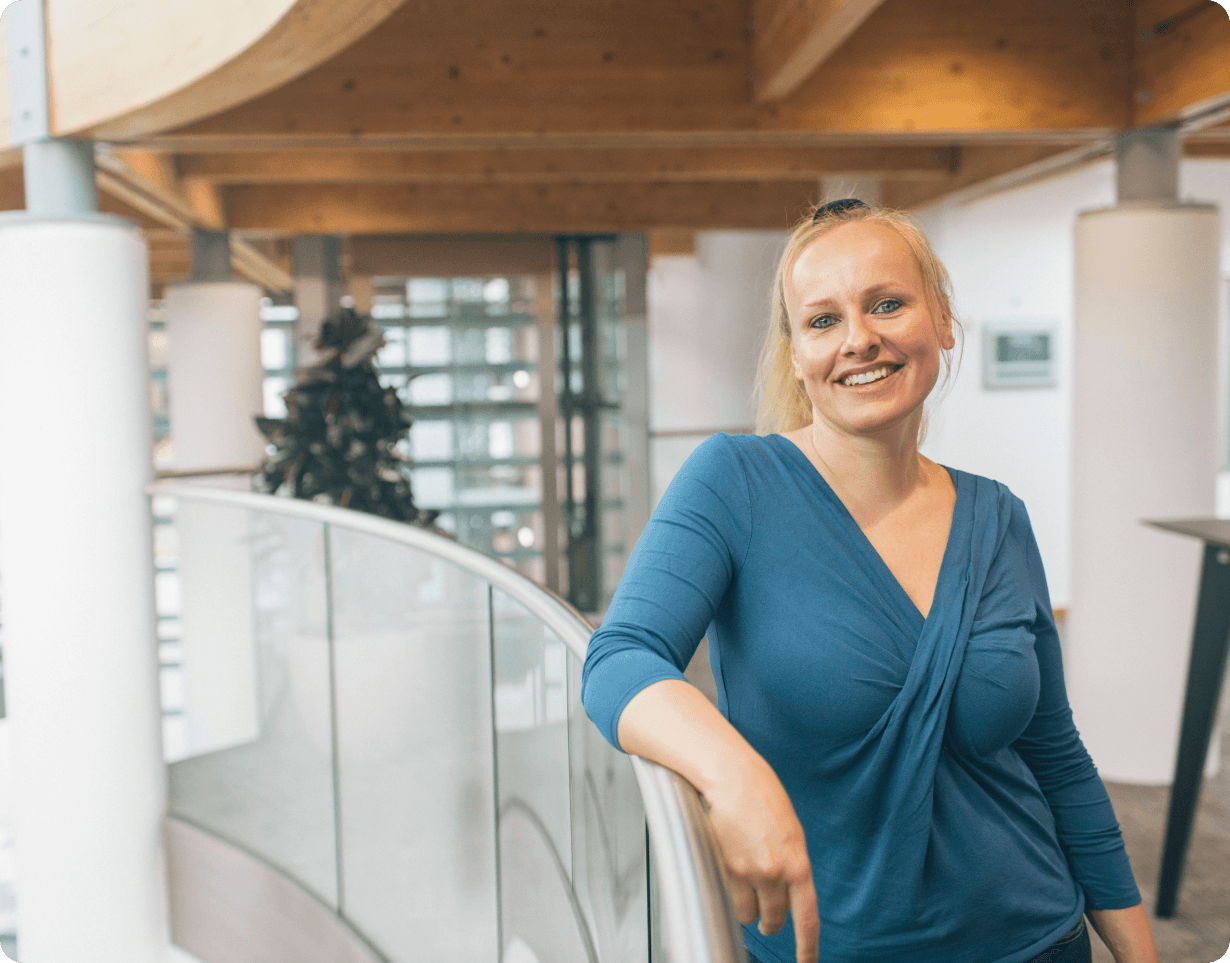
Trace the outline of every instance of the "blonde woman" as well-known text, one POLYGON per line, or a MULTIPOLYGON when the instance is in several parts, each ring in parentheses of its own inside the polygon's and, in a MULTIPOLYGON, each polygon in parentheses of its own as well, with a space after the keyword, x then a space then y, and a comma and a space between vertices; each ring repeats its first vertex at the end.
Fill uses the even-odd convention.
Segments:
POLYGON ((679 472, 640 541, 586 661, 583 694, 588 713, 615 745, 678 770, 707 800, 751 956, 762 963, 853 963, 1077 963, 1090 960, 1086 913, 1120 963, 1156 963, 1157 955, 1109 800, 1072 723, 1044 574, 1024 505, 999 483, 934 464, 917 450, 926 402, 956 345, 948 276, 923 235, 902 216, 849 200, 828 204, 795 230, 781 259, 763 362, 760 435, 707 440, 679 472), (682 671, 706 631, 720 700, 716 709, 684 680, 682 671))

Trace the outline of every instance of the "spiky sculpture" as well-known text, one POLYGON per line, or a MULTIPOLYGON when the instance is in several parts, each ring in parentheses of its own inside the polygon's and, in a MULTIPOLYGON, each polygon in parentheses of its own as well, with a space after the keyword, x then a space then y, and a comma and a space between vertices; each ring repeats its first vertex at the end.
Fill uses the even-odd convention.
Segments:
POLYGON ((288 415, 285 419, 256 418, 257 426, 275 449, 254 482, 257 489, 350 508, 421 526, 430 526, 439 512, 419 510, 413 503, 409 461, 396 447, 407 436, 411 422, 395 389, 380 386, 374 363, 375 354, 384 343, 383 333, 371 318, 346 307, 325 321, 315 346, 321 359, 297 373, 297 382, 284 394, 288 415))

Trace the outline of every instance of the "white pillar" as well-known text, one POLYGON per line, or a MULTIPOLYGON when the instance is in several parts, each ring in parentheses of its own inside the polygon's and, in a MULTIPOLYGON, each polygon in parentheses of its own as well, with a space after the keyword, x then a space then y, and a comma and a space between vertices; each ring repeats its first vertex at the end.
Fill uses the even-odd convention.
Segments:
POLYGON ((325 235, 310 235, 293 238, 292 257, 294 277, 294 298, 299 314, 295 327, 295 344, 298 366, 303 367, 314 363, 320 357, 314 346, 324 320, 339 310, 341 298, 347 294, 348 285, 341 272, 342 241, 339 237, 325 235))
POLYGON ((177 472, 255 466, 263 459, 266 443, 256 427, 254 417, 263 413, 263 371, 260 354, 260 286, 239 280, 199 281, 195 280, 168 285, 165 298, 168 402, 173 467, 177 472))
MULTIPOLYGON (((1066 665, 1076 723, 1103 777, 1131 783, 1164 784, 1172 779, 1194 611, 1201 545, 1142 525, 1141 519, 1212 516, 1217 462, 1217 325, 1219 225, 1216 208, 1162 201, 1122 200, 1118 208, 1082 214, 1076 225, 1076 292, 1073 373, 1073 569, 1066 665)), ((1151 180, 1129 169, 1119 182, 1138 185, 1151 180)), ((1171 182, 1163 170, 1151 179, 1164 188, 1171 182)), ((1141 158, 1121 155, 1128 166, 1141 158)), ((1155 159, 1175 152, 1151 152, 1155 159)))
MULTIPOLYGON (((176 470, 193 471, 256 466, 263 460, 266 444, 253 419, 263 412, 263 370, 260 354, 260 287, 231 277, 229 238, 223 233, 193 232, 193 280, 168 286, 165 300, 168 397, 172 460, 176 470)), ((177 566, 181 587, 181 634, 186 752, 192 756, 250 741, 258 732, 254 645, 250 610, 243 602, 251 579, 247 514, 181 504, 176 519, 179 547, 177 566)), ((247 489, 247 476, 234 476, 210 482, 247 489)))
POLYGON ((155 643, 150 513, 144 488, 151 474, 151 430, 147 362, 148 255, 136 227, 119 219, 82 213, 66 219, 12 212, 0 215, 0 557, 5 629, 5 686, 12 732, 21 959, 41 963, 66 963, 115 958, 138 963, 165 963, 169 950, 162 889, 161 824, 165 801, 155 643))

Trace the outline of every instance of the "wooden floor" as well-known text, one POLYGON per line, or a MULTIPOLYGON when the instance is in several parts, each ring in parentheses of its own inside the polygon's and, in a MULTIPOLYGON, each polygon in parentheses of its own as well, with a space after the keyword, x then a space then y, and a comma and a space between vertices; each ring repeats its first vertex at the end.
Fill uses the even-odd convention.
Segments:
MULTIPOLYGON (((1230 712, 1222 711, 1222 757, 1219 775, 1205 781, 1175 917, 1158 921, 1150 913, 1162 963, 1210 963, 1221 960, 1230 947, 1230 712)), ((1106 783, 1124 834, 1125 842, 1146 907, 1153 910, 1162 844, 1170 789, 1166 787, 1145 787, 1106 783)), ((1094 963, 1114 963, 1111 954, 1094 938, 1094 963)))

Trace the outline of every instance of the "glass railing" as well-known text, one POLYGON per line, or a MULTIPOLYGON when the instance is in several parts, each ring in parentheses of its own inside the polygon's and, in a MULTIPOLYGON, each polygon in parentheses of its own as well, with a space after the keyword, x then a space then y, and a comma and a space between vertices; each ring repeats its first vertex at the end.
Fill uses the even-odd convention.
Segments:
POLYGON ((716 848, 698 795, 679 775, 610 748, 579 704, 581 667, 591 627, 569 607, 502 563, 439 535, 344 509, 230 490, 163 482, 150 488, 161 512, 174 518, 174 566, 178 573, 182 712, 175 760, 169 764, 170 816, 254 857, 312 895, 390 963, 436 958, 477 963, 659 963, 738 963, 746 958, 716 857, 716 848))

